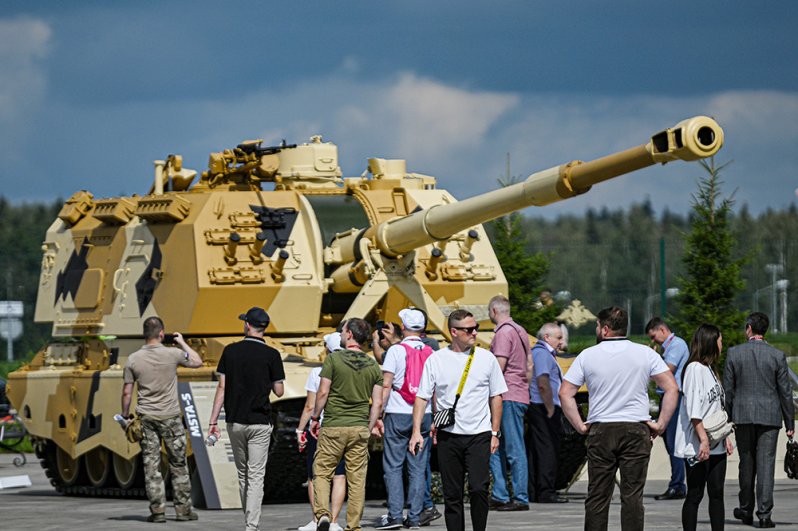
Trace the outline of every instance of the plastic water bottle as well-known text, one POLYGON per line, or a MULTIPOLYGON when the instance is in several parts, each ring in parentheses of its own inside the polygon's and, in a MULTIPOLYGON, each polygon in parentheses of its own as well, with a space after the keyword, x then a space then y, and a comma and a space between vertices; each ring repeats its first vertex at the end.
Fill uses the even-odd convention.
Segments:
POLYGON ((206 445, 209 446, 214 446, 218 440, 217 436, 213 434, 212 434, 207 437, 206 441, 206 445))
POLYGON ((116 414, 115 416, 114 414, 114 420, 119 423, 123 430, 127 428, 128 420, 120 414, 116 414))

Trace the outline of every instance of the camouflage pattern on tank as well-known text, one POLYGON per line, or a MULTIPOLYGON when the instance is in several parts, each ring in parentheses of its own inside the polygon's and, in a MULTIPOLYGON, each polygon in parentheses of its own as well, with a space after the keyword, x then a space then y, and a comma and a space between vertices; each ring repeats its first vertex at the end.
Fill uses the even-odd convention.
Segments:
MULTIPOLYGON (((408 172, 405 160, 368 159, 368 171, 359 177, 342 178, 335 145, 314 136, 307 144, 264 147, 261 141, 249 141, 210 156, 207 170, 199 176, 184 167, 179 155, 155 162, 155 175, 147 194, 99 199, 82 190, 67 200, 45 237, 35 320, 52 324, 52 339, 28 365, 9 375, 8 394, 36 442, 37 450, 56 487, 67 492, 101 493, 118 487, 124 496, 139 486, 139 444, 130 444, 112 418, 119 411, 123 367, 128 355, 141 347, 142 321, 149 316, 161 316, 168 330, 182 332, 206 363, 199 369, 178 369, 179 382, 210 382, 224 346, 241 338, 242 328, 238 315, 253 305, 265 308, 271 317, 265 340, 282 353, 286 368, 285 395, 276 402, 279 459, 269 461, 283 479, 280 490, 302 492, 303 458, 295 451, 293 430, 304 400, 306 375, 324 358, 323 336, 349 317, 397 322, 400 309, 412 305, 426 310, 432 335, 446 341, 445 316, 454 308, 466 308, 487 325, 487 303, 494 294, 508 294, 507 282, 481 223, 530 206, 540 206, 586 193, 594 184, 653 164, 710 157, 723 145, 723 131, 711 118, 696 117, 653 135, 648 143, 589 162, 575 161, 535 173, 522 182, 459 202, 430 176, 408 172)), ((480 343, 490 344, 491 333, 480 332, 480 343)), ((200 422, 187 414, 191 430, 200 422)))

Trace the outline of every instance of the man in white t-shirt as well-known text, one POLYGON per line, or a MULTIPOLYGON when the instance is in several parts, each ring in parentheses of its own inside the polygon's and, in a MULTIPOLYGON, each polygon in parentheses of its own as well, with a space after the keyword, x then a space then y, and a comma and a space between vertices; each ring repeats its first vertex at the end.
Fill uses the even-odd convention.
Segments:
POLYGON ((596 331, 598 344, 583 351, 576 359, 564 377, 559 394, 564 415, 579 433, 588 435, 587 455, 589 480, 587 497, 585 503, 585 531, 606 530, 616 471, 621 470, 621 528, 626 531, 644 529, 644 509, 642 497, 653 438, 663 433, 674 411, 678 396, 678 387, 672 373, 657 353, 648 347, 631 342, 626 338, 628 313, 620 307, 610 307, 599 312, 596 331), (647 389, 652 378, 664 391, 659 419, 654 421, 650 419, 647 389), (576 393, 583 384, 587 385, 590 402, 588 418, 586 422, 581 419, 575 400, 576 393))
POLYGON ((502 413, 502 395, 507 389, 501 369, 494 355, 489 351, 475 346, 478 325, 472 314, 464 310, 456 310, 448 316, 448 327, 452 338, 450 346, 434 353, 426 362, 413 409, 413 432, 409 445, 411 453, 419 453, 427 444, 422 433, 422 424, 427 406, 434 393, 436 412, 455 407, 455 424, 436 431, 438 460, 440 466, 445 506, 445 522, 448 530, 465 529, 464 505, 463 500, 465 473, 468 473, 472 527, 474 531, 486 530, 489 507, 489 459, 499 446, 500 428, 502 413), (462 380, 464 384, 458 399, 458 388, 462 380), (469 371, 463 379, 467 367, 469 371))
POLYGON ((426 468, 430 453, 429 441, 431 420, 431 409, 428 404, 421 424, 421 431, 424 442, 423 449, 414 455, 410 453, 408 445, 413 429, 413 406, 401 393, 407 375, 407 360, 410 352, 423 357, 431 355, 432 349, 424 344, 420 336, 425 326, 425 316, 416 309, 405 308, 399 312, 403 340, 391 346, 384 354, 382 367, 383 375, 384 431, 383 469, 388 500, 388 514, 383 516, 374 528, 379 530, 398 529, 404 527, 403 511, 405 503, 403 472, 406 463, 408 475, 407 502, 409 506, 407 518, 408 527, 420 526, 420 518, 423 507, 426 478, 426 468))

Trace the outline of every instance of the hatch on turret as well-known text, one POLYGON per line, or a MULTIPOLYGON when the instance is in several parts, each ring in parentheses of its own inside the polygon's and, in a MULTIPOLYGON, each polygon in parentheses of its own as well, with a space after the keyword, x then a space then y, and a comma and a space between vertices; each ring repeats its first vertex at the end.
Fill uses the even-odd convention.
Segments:
POLYGON ((333 142, 323 142, 320 134, 311 137, 309 143, 302 144, 290 149, 283 149, 279 154, 278 185, 285 188, 324 187, 333 187, 342 184, 342 173, 338 161, 338 148, 333 142))

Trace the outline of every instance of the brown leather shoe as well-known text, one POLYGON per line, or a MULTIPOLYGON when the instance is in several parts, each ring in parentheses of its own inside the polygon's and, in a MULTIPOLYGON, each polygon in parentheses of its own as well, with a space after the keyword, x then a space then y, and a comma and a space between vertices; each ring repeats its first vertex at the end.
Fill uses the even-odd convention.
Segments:
POLYGON ((550 497, 544 498, 540 498, 537 503, 567 503, 570 501, 565 496, 555 495, 550 497))
POLYGON ((497 510, 501 507, 505 506, 511 503, 510 501, 506 502, 499 501, 492 498, 490 498, 489 503, 489 510, 497 510))
POLYGON ((529 505, 521 503, 514 501, 508 503, 496 508, 497 511, 529 511, 529 505))

